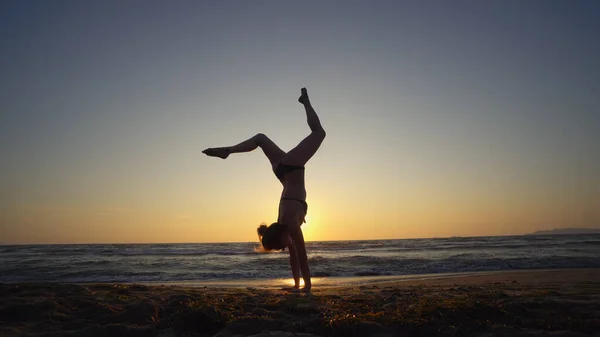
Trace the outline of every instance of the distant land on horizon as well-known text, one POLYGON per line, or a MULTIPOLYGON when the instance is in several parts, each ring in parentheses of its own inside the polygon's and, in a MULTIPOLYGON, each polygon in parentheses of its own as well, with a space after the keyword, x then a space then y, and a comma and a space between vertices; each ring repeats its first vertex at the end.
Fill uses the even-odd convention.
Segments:
POLYGON ((533 233, 525 234, 528 235, 537 235, 560 234, 600 234, 600 228, 556 228, 558 229, 546 230, 539 230, 533 233))

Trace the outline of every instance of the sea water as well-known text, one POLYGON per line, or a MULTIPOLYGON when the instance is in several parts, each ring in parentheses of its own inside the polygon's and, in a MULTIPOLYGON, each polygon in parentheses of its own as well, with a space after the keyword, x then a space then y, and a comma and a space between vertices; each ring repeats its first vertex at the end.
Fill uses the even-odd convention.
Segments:
MULTIPOLYGON (((27 282, 120 282, 165 283, 246 284, 291 277, 288 252, 270 253, 257 253, 253 250, 257 243, 132 244, 19 245, 11 246, 0 246, 0 283, 27 282)), ((600 235, 542 235, 417 239, 307 242, 308 259, 314 278, 335 278, 340 277, 365 278, 397 276, 410 277, 414 275, 512 270, 600 267, 600 235)))

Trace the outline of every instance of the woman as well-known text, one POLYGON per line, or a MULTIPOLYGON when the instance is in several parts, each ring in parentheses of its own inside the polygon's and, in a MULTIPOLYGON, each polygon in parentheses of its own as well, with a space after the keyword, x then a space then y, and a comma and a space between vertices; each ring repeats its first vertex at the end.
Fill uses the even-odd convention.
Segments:
POLYGON ((278 220, 269 226, 261 225, 258 229, 259 239, 264 250, 281 250, 287 247, 290 255, 290 264, 295 284, 292 290, 299 290, 300 271, 304 282, 304 287, 300 291, 309 292, 311 288, 311 279, 303 234, 300 228, 305 218, 307 211, 306 195, 304 177, 304 166, 315 153, 324 139, 326 134, 316 113, 310 103, 306 88, 301 88, 301 95, 298 100, 304 106, 311 133, 294 148, 286 153, 265 135, 260 133, 241 143, 230 147, 210 148, 203 151, 206 155, 225 159, 232 153, 248 152, 260 147, 269 160, 275 174, 284 187, 279 204, 278 220))

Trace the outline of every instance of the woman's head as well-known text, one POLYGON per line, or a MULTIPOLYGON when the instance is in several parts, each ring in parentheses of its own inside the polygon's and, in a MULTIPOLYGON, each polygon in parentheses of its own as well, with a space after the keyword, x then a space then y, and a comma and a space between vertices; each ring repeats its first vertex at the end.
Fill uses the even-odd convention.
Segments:
POLYGON ((287 226, 278 223, 274 223, 269 226, 265 224, 260 225, 257 230, 260 242, 264 250, 268 251, 271 250, 281 250, 285 248, 286 244, 287 226))

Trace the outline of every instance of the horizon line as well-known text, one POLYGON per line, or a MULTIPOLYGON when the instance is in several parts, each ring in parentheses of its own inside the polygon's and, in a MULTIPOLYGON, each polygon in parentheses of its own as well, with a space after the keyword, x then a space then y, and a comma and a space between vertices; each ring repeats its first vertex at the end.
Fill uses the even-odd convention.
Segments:
MULTIPOLYGON (((337 242, 346 241, 350 242, 365 241, 383 241, 406 240, 444 239, 459 238, 472 238, 495 237, 504 237, 527 236, 538 235, 547 236, 566 235, 595 234, 600 234, 600 228, 561 228, 564 229, 573 229, 590 230, 594 232, 580 233, 563 233, 559 232, 551 233, 556 230, 540 230, 535 232, 522 234, 479 235, 467 236, 456 235, 458 236, 437 236, 429 237, 407 238, 364 239, 348 239, 326 240, 311 240, 305 242, 337 242), (539 232, 548 232, 550 233, 535 234, 539 232)), ((242 244, 254 243, 259 244, 259 241, 231 241, 227 242, 223 241, 219 242, 213 241, 208 242, 94 242, 84 243, 80 242, 66 243, 22 243, 8 244, 0 243, 0 247, 11 246, 19 246, 64 245, 158 245, 181 244, 242 244)))

